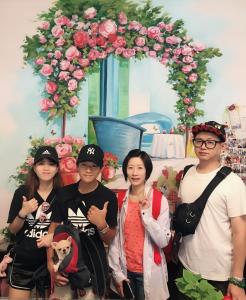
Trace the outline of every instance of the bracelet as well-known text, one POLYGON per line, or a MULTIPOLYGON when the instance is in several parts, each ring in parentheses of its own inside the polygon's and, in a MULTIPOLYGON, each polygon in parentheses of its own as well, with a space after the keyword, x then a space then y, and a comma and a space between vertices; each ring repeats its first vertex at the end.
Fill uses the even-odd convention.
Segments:
POLYGON ((109 225, 107 224, 106 223, 106 227, 101 230, 99 230, 99 233, 104 234, 106 234, 107 233, 109 229, 109 225))
POLYGON ((19 218, 23 220, 27 219, 25 218, 27 217, 22 217, 19 213, 17 214, 18 218, 19 218))
POLYGON ((245 280, 244 278, 231 277, 228 279, 229 283, 230 283, 239 287, 243 289, 246 287, 245 280))

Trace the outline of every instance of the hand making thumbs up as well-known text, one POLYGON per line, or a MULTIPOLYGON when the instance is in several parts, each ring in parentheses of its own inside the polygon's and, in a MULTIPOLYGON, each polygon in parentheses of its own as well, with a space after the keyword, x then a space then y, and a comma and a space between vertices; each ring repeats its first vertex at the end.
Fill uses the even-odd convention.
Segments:
POLYGON ((35 212, 33 211, 37 210, 38 206, 38 201, 34 198, 33 198, 29 200, 24 196, 23 197, 22 196, 23 200, 21 211, 20 209, 19 214, 22 218, 24 218, 30 213, 35 212))
POLYGON ((99 209, 99 208, 93 205, 90 208, 87 214, 87 217, 90 222, 95 225, 96 225, 99 230, 106 227, 105 226, 107 225, 105 218, 106 220, 106 217, 108 205, 109 202, 108 201, 104 203, 103 209, 99 209))

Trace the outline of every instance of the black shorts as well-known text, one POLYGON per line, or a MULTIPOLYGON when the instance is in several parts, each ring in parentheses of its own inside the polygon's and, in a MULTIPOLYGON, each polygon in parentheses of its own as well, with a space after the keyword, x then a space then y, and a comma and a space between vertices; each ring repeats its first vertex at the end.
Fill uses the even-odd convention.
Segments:
POLYGON ((48 270, 46 268, 46 262, 41 262, 36 260, 35 257, 30 257, 28 261, 19 256, 15 254, 13 261, 11 265, 9 265, 8 272, 8 281, 10 286, 15 289, 28 290, 32 290, 35 286, 40 289, 40 285, 44 289, 48 289, 50 286, 50 278, 48 270), (41 269, 46 271, 36 272, 41 269), (39 276, 39 274, 42 275, 43 276, 39 276))

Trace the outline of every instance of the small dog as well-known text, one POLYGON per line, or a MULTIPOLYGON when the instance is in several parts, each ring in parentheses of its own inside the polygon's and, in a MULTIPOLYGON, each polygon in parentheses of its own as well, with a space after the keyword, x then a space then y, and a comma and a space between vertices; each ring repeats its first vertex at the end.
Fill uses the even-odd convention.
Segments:
POLYGON ((70 253, 71 249, 72 238, 71 236, 67 236, 69 237, 65 240, 61 240, 57 242, 52 242, 51 245, 52 247, 55 251, 57 255, 58 259, 58 260, 54 265, 54 271, 57 272, 61 263, 68 254, 70 253))

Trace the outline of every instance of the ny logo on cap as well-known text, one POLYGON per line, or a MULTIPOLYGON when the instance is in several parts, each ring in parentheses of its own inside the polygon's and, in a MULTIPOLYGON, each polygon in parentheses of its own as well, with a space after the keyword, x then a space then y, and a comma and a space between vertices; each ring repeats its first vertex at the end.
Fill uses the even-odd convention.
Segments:
POLYGON ((92 155, 94 155, 95 149, 93 148, 88 148, 87 150, 87 154, 92 155))
POLYGON ((43 155, 46 154, 51 155, 51 153, 47 150, 46 150, 42 153, 43 155))

